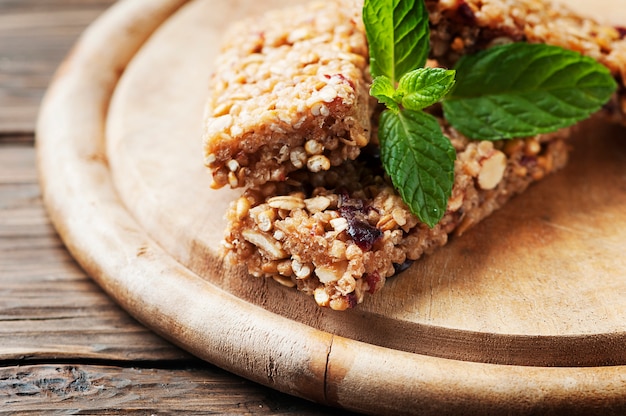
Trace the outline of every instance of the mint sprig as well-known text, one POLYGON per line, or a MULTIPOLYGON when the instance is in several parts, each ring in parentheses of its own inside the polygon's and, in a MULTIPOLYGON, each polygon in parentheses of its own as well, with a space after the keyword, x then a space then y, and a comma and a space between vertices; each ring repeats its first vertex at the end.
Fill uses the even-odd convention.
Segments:
POLYGON ((437 224, 446 211, 447 201, 451 193, 454 180, 453 170, 456 153, 450 142, 441 132, 441 128, 435 117, 422 111, 404 110, 398 112, 386 111, 381 115, 379 133, 380 137, 385 137, 381 159, 387 172, 392 172, 391 179, 403 200, 411 202, 411 206, 417 210, 415 214, 423 222, 431 227, 437 224))
POLYGON ((383 166, 398 191, 413 213, 424 223, 431 227, 435 226, 445 213, 448 200, 451 194, 456 153, 449 140, 443 134, 440 126, 435 118, 421 110, 439 101, 454 86, 454 72, 437 68, 421 68, 403 75, 396 89, 387 76, 382 75, 374 79, 371 89, 371 94, 388 107, 381 115, 378 133, 383 166))
POLYGON ((472 140, 495 140, 536 135, 572 125, 588 117, 608 101, 618 86, 607 68, 592 59, 562 48, 541 44, 514 43, 489 49, 474 55, 463 57, 452 71, 439 68, 423 68, 429 53, 429 16, 423 0, 364 0, 363 16, 369 47, 371 72, 374 79, 369 93, 386 106, 379 123, 379 138, 383 167, 411 211, 424 223, 431 227, 438 223, 445 213, 454 181, 454 163, 456 154, 448 138, 444 136, 436 119, 422 110, 441 101, 445 117, 451 125, 472 140))
POLYGON ((430 40, 429 19, 423 0, 365 0, 363 13, 370 52, 370 66, 373 79, 370 94, 388 107, 381 115, 378 132, 383 166, 398 191, 413 213, 424 223, 431 227, 437 224, 445 213, 453 182, 454 163, 456 154, 449 140, 444 136, 436 119, 420 110, 438 102, 454 85, 454 71, 421 67, 426 63, 430 40))
POLYGON ((385 75, 395 84, 403 74, 425 65, 428 56, 430 36, 429 27, 429 18, 423 0, 394 0, 378 1, 365 1, 363 9, 363 18, 370 50, 370 69, 373 77, 385 75))
POLYGON ((587 118, 602 107, 610 98, 617 86, 608 69, 591 58, 583 56, 576 52, 545 44, 513 43, 492 48, 473 55, 464 56, 455 67, 457 71, 457 82, 453 91, 443 102, 444 113, 449 123, 468 137, 489 140, 530 136, 557 130, 587 118))
POLYGON ((378 99, 379 102, 385 104, 388 109, 396 112, 400 112, 400 105, 396 98, 396 91, 392 81, 386 76, 382 75, 373 79, 372 84, 370 88, 370 95, 378 99))
POLYGON ((417 111, 431 106, 437 103, 448 94, 455 84, 455 75, 456 71, 439 68, 420 68, 406 74, 400 79, 395 97, 401 104, 404 108, 417 111))

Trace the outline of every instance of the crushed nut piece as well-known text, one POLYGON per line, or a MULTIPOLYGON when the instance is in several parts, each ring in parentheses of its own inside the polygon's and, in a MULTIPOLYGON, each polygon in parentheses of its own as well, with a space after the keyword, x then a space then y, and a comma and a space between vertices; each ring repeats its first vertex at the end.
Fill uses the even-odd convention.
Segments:
POLYGON ((293 271, 297 279, 304 279, 310 276, 311 272, 311 268, 307 265, 303 264, 298 260, 297 259, 293 259, 291 265, 293 271))
POLYGON ((281 276, 277 275, 272 275, 273 279, 282 285, 286 287, 291 288, 295 287, 296 285, 292 280, 286 277, 281 276))
POLYGON ((282 209, 290 211, 297 209, 304 208, 305 206, 304 200, 301 198, 293 196, 277 196, 269 199, 267 202, 270 207, 278 209, 282 209))
POLYGON ((319 306, 326 307, 328 307, 330 302, 330 296, 326 292, 323 287, 319 287, 315 289, 314 294, 314 298, 316 302, 319 306))
POLYGON ((275 240, 270 236, 251 230, 244 230, 242 233, 243 238, 247 241, 253 244, 259 248, 269 259, 274 260, 279 260, 287 257, 287 253, 283 250, 279 242, 275 240))
POLYGON ((330 199, 324 196, 317 196, 315 197, 306 199, 304 202, 307 210, 312 213, 320 212, 325 210, 329 207, 331 203, 330 199))
POLYGON ((329 170, 331 166, 330 160, 326 156, 320 155, 315 155, 308 159, 307 164, 308 169, 312 172, 317 172, 329 170))
POLYGON ((478 183, 481 188, 485 190, 490 190, 495 188, 502 180, 507 164, 507 159, 505 154, 500 151, 494 151, 490 156, 484 159, 481 163, 481 169, 478 175, 478 183))

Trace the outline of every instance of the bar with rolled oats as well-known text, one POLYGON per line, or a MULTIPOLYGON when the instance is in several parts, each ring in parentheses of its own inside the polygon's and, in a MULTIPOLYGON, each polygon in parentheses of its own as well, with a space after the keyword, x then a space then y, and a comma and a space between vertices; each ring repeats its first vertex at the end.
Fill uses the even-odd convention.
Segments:
MULTIPOLYGON (((206 106, 204 130, 204 161, 213 174, 213 187, 258 185, 268 181, 284 180, 292 171, 305 168, 314 172, 326 170, 358 155, 361 148, 369 143, 371 132, 370 117, 374 108, 368 94, 369 87, 367 46, 360 12, 362 0, 317 3, 270 12, 260 18, 247 20, 234 25, 228 33, 211 80, 211 93, 206 106)), ((518 41, 553 44, 580 52, 597 60, 610 69, 620 85, 618 92, 605 107, 604 114, 621 123, 626 122, 626 89, 623 82, 626 76, 626 29, 602 24, 576 14, 563 5, 539 0, 426 0, 431 22, 431 64, 450 67, 460 56, 503 43, 518 41)))
POLYGON ((261 18, 246 20, 235 25, 225 36, 226 40, 211 79, 211 91, 205 111, 204 140, 205 163, 213 173, 213 187, 258 185, 268 181, 283 181, 291 171, 304 168, 314 172, 324 171, 349 159, 355 159, 370 139, 370 116, 373 108, 370 104, 366 39, 356 10, 338 1, 327 1, 268 13, 261 18))
POLYGON ((321 172, 297 171, 287 181, 273 182, 247 189, 241 197, 232 203, 227 215, 229 225, 225 235, 224 246, 227 257, 235 263, 246 264, 251 275, 259 277, 270 277, 284 285, 294 287, 314 297, 318 305, 338 310, 344 310, 362 302, 366 294, 378 292, 388 278, 425 254, 446 243, 451 233, 460 234, 492 213, 514 195, 524 191, 529 184, 564 166, 567 159, 567 147, 564 142, 569 130, 528 138, 505 141, 470 141, 440 120, 457 153, 453 191, 444 218, 432 229, 418 221, 384 175, 378 159, 365 153, 357 159, 321 172))
MULTIPOLYGON (((368 100, 367 49, 359 12, 363 2, 356 1, 328 4, 307 9, 290 9, 270 16, 269 21, 278 26, 269 32, 250 32, 242 38, 236 36, 222 55, 208 107, 205 140, 206 163, 213 171, 215 186, 249 186, 227 211, 228 226, 224 237, 224 254, 233 262, 246 265, 252 276, 269 278, 313 296, 318 305, 340 311, 351 308, 382 288, 386 279, 447 242, 450 235, 460 235, 535 182, 566 164, 568 130, 505 141, 471 141, 449 126, 435 106, 432 110, 457 152, 452 193, 442 220, 433 229, 420 222, 409 210, 383 172, 377 153, 376 125, 370 121, 376 107, 368 100), (280 75, 295 76, 302 83, 283 90, 283 81, 262 88, 262 79, 274 80, 273 64, 277 62, 293 67, 274 71, 280 75), (314 34, 316 47, 299 41, 301 28, 314 34), (273 92, 286 90, 292 103, 280 102, 273 92), (328 92, 328 101, 322 97, 330 84, 344 88, 343 92, 328 92), (309 65, 308 54, 313 48, 316 57, 331 57, 309 65), (309 101, 323 102, 324 110, 316 111, 309 101), (303 10, 309 10, 311 18, 302 20, 303 10), (348 34, 351 41, 334 42, 348 34), (321 27, 318 20, 334 23, 321 27)), ((578 51, 607 65, 621 87, 604 109, 613 119, 624 122, 626 109, 623 81, 626 74, 625 29, 602 25, 576 15, 562 6, 538 0, 426 0, 431 22, 431 65, 450 67, 463 55, 503 43, 517 41, 549 43, 578 51)), ((273 25, 245 23, 248 27, 265 28, 273 25)))

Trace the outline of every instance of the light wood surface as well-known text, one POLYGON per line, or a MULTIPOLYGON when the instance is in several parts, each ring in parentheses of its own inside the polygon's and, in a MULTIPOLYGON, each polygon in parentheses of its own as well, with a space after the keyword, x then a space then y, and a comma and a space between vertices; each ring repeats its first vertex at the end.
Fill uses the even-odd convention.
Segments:
MULTIPOLYGON (((33 145, 34 124, 40 98, 57 64, 86 25, 113 1, 87 0, 21 1, 0 0, 0 187, 0 413, 121 413, 125 414, 178 413, 326 414, 334 411, 254 384, 196 359, 155 335, 119 308, 85 274, 68 253, 51 226, 40 199, 33 145)), ((497 371, 484 373, 479 366, 470 365, 465 373, 434 358, 398 368, 390 363, 403 352, 367 349, 388 365, 389 387, 407 395, 403 404, 413 409, 425 403, 410 400, 414 390, 424 389, 424 397, 457 397, 445 409, 465 415, 467 408, 482 402, 485 409, 506 414, 510 409, 495 406, 494 396, 504 400, 511 390, 518 392, 511 403, 527 402, 527 412, 547 411, 565 414, 589 414, 588 409, 577 406, 580 402, 593 403, 598 414, 623 414, 623 371, 618 367, 580 369, 574 378, 565 369, 553 368, 543 374, 543 382, 558 381, 569 389, 524 391, 528 370, 519 366, 504 379, 497 371), (508 383, 514 387, 495 395, 490 379, 508 383), (398 382, 422 373, 423 377, 408 388, 398 382), (446 373, 453 373, 460 383, 440 383, 446 373), (468 394, 459 400, 459 390, 468 394), (484 378, 474 377, 480 371, 484 378)), ((334 402, 346 401, 345 394, 362 389, 372 392, 371 386, 364 384, 360 374, 371 374, 372 364, 369 360, 354 362, 355 348, 335 336, 328 366, 327 400, 334 402)), ((620 143, 612 143, 610 147, 595 149, 576 147, 584 155, 590 149, 595 157, 607 158, 612 162, 605 168, 614 173, 623 159, 623 153, 613 151, 620 143)), ((593 357, 603 357, 624 350, 619 343, 605 342, 604 336, 583 338, 596 342, 581 348, 601 350, 593 357)), ((593 227, 556 224, 558 229, 582 238, 595 237, 593 227)), ((254 303, 259 289, 250 291, 233 279, 226 290, 254 303)), ((433 343, 442 341, 441 336, 433 338, 430 327, 424 325, 416 335, 429 351, 437 350, 433 343)), ((578 318, 577 327, 598 318, 584 314, 590 305, 568 305, 578 318)), ((311 317, 316 327, 335 332, 334 323, 322 314, 311 317)), ((619 313, 622 304, 610 301, 601 316, 605 318, 619 313)), ((558 315, 539 326, 567 331, 558 315)), ((377 395, 371 393, 361 405, 376 409, 377 395)), ((608 200, 596 191, 586 208, 608 200)), ((211 248, 212 242, 203 241, 192 249, 199 253, 211 248)), ((616 324, 616 319, 598 319, 599 329, 616 324)), ((581 6, 600 11, 600 2, 588 2, 581 6)), ((622 129, 610 129, 616 142, 624 134, 622 129)), ((371 313, 366 321, 389 325, 371 313)), ((259 288, 263 292, 284 293, 271 286, 259 288)), ((385 339, 394 334, 397 327, 386 327, 385 339)), ((498 346, 510 352, 510 338, 498 346)), ((455 291, 468 287, 446 281, 455 291)), ((613 18, 626 9, 617 7, 610 12, 613 18)), ((353 314, 359 318, 349 325, 361 325, 365 317, 353 314)), ((591 285, 584 293, 600 297, 591 285)), ((570 351, 560 350, 561 359, 568 359, 570 351)), ((523 202, 521 210, 534 206, 534 202, 523 202)), ((396 311, 402 324, 404 305, 396 311)), ((488 229, 499 231, 491 222, 483 224, 488 229)), ((617 287, 608 298, 620 297, 617 287)), ((610 215, 619 217, 619 205, 610 215)), ((193 265, 211 271, 211 265, 193 265)), ((586 132, 595 132, 593 125, 586 126, 586 132)), ((566 267, 578 262, 576 257, 566 267)))
POLYGON ((51 224, 41 199, 34 145, 35 123, 42 97, 56 69, 83 31, 116 1, 110 0, 0 0, 0 415, 85 414, 254 414, 319 415, 344 413, 261 386, 198 359, 168 342, 137 322, 102 291, 71 257, 51 224))
POLYGON ((200 358, 273 388, 323 403, 374 413, 452 414, 461 411, 488 413, 626 411, 626 353, 624 349, 626 304, 625 260, 622 254, 626 235, 623 212, 625 197, 623 129, 593 121, 585 124, 571 141, 575 149, 570 167, 533 188, 479 226, 396 278, 370 303, 343 314, 316 308, 311 300, 278 285, 246 276, 242 269, 224 266, 216 252, 223 226, 221 216, 233 192, 211 192, 199 157, 199 125, 207 78, 222 27, 230 19, 258 11, 259 2, 217 3, 175 0, 125 0, 88 31, 55 80, 43 107, 39 127, 39 164, 46 203, 52 219, 73 255, 106 292, 141 322, 200 358))
MULTIPOLYGON (((494 218, 413 267, 397 279, 391 279, 383 292, 355 310, 344 314, 319 309, 311 299, 277 285, 243 276, 241 270, 214 271, 211 266, 219 263, 219 246, 225 226, 223 214, 237 192, 227 190, 215 192, 207 188, 207 174, 200 160, 199 141, 202 112, 208 75, 229 9, 221 13, 201 2, 192 2, 167 21, 134 58, 116 88, 108 116, 107 157, 115 184, 125 205, 143 229, 173 258, 236 296, 292 319, 341 336, 401 350, 450 358, 505 364, 538 365, 591 365, 624 364, 626 349, 604 347, 626 342, 626 279, 626 258, 621 255, 626 244, 626 219, 619 214, 626 203, 621 167, 625 154, 619 142, 625 130, 596 121, 585 124, 573 139, 574 157, 567 170, 549 179, 514 201, 494 218), (181 50, 180 45, 190 38, 196 40, 181 50)), ((237 7, 233 13, 237 19, 242 12, 237 7)))

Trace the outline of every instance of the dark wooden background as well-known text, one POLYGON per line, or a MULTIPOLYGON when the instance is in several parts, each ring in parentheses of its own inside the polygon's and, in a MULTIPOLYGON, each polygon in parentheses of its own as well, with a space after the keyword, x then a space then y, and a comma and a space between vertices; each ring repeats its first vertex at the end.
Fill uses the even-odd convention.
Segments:
POLYGON ((39 104, 55 70, 85 27, 115 1, 109 0, 0 0, 0 414, 228 414, 268 414, 301 415, 346 414, 340 411, 323 407, 274 391, 231 374, 191 356, 158 337, 139 324, 111 301, 85 274, 70 256, 50 224, 41 200, 37 176, 34 132, 39 104))

